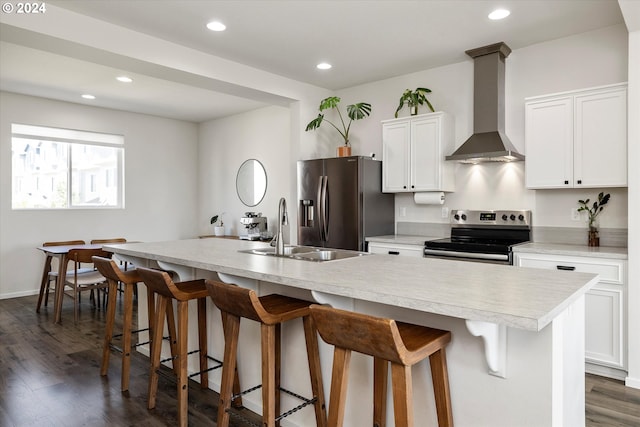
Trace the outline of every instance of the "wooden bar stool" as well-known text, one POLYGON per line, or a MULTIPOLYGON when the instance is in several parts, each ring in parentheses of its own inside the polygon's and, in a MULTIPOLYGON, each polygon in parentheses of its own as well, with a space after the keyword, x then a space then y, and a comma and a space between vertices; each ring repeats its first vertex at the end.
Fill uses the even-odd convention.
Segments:
POLYGON ((317 426, 326 427, 326 414, 318 348, 317 334, 310 315, 310 302, 275 294, 258 297, 254 291, 234 285, 215 281, 207 280, 206 285, 213 302, 224 314, 225 347, 217 425, 221 427, 228 427, 230 419, 229 407, 236 396, 232 395, 233 377, 236 368, 239 330, 241 317, 261 323, 262 384, 240 393, 241 395, 262 387, 263 416, 263 427, 276 427, 282 418, 310 404, 314 404, 316 422, 317 426), (302 317, 304 329, 313 398, 306 399, 280 387, 281 331, 281 323, 302 317), (302 404, 284 414, 280 414, 280 392, 284 392, 302 400, 302 404))
MULTIPOLYGON (((129 381, 131 349, 143 345, 150 343, 153 333, 154 312, 155 310, 152 290, 147 286, 148 328, 133 330, 133 296, 138 283, 143 281, 136 269, 123 271, 115 260, 96 256, 92 258, 97 270, 108 280, 108 291, 107 314, 101 369, 101 376, 107 375, 109 364, 110 350, 114 349, 122 354, 121 392, 127 391, 129 387, 129 381), (115 320, 117 293, 119 284, 123 286, 124 297, 122 334, 113 335, 115 320), (130 336, 145 331, 149 331, 149 341, 132 345, 130 336), (122 337, 122 347, 118 348, 113 343, 113 339, 122 337)), ((175 356, 176 348, 176 331, 172 305, 169 305, 166 314, 167 323, 170 331, 172 356, 175 356)))
POLYGON ((316 327, 324 341, 335 346, 329 408, 329 417, 328 422, 331 427, 341 427, 343 424, 350 357, 353 351, 374 357, 374 427, 385 427, 386 421, 387 371, 389 361, 391 365, 395 422, 396 427, 414 427, 411 366, 429 356, 439 427, 453 426, 450 394, 445 351, 445 346, 452 340, 450 332, 332 308, 326 306, 312 305, 310 309, 316 327))
POLYGON ((206 301, 208 293, 204 280, 196 280, 174 283, 167 272, 139 267, 137 271, 144 282, 156 298, 156 304, 153 335, 151 342, 151 357, 148 410, 155 408, 158 383, 158 371, 161 363, 162 321, 175 300, 177 301, 177 334, 170 338, 177 341, 177 349, 172 362, 177 378, 178 412, 178 422, 181 427, 187 427, 188 409, 188 381, 190 377, 199 375, 201 388, 208 388, 208 372, 222 366, 222 362, 207 355, 207 347, 206 301), (197 300, 199 349, 188 352, 188 304, 190 300, 197 300), (187 355, 199 352, 200 371, 191 375, 187 375, 187 355), (214 361, 217 365, 209 369, 208 360, 214 361))

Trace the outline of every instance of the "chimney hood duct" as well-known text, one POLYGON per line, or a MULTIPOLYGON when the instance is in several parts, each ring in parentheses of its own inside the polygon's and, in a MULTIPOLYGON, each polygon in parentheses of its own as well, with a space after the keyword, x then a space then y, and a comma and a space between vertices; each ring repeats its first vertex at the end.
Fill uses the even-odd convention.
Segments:
POLYGON ((471 163, 491 161, 509 161, 524 160, 524 155, 517 152, 505 133, 504 105, 505 91, 505 59, 511 53, 511 49, 504 43, 498 43, 466 51, 465 53, 474 59, 474 133, 451 155, 444 157, 449 160, 471 163))

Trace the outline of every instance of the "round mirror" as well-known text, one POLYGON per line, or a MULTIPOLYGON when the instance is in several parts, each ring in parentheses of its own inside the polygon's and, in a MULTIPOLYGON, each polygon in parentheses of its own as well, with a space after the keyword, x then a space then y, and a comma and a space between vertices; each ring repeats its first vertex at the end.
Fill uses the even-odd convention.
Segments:
POLYGON ((244 205, 251 207, 258 205, 262 200, 266 192, 267 184, 267 179, 266 172, 262 163, 255 159, 248 159, 240 167, 237 174, 236 183, 236 188, 238 196, 244 205))

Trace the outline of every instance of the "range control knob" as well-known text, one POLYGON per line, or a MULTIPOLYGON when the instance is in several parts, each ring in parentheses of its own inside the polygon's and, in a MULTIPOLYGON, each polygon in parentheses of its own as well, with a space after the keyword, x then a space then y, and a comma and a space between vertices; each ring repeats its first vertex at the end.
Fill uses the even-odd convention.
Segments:
POLYGON ((459 220, 460 218, 461 217, 457 214, 455 214, 454 217, 455 220, 459 220))
POLYGON ((461 217, 463 221, 466 221, 467 217, 466 214, 462 214, 461 217))
POLYGON ((503 214, 501 218, 502 218, 503 221, 506 221, 508 218, 509 217, 505 214, 503 214))
POLYGON ((524 219, 524 215, 520 214, 518 217, 518 218, 520 221, 524 221, 525 217, 524 219))
POLYGON ((512 215, 511 213, 510 218, 513 222, 516 218, 517 217, 513 214, 512 215))

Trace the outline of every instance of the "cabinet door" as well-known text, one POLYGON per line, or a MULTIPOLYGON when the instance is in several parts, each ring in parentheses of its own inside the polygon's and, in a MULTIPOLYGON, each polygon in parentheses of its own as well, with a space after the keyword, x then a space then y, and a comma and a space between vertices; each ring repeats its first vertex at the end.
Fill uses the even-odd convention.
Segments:
POLYGON ((441 121, 438 117, 415 120, 411 121, 410 154, 410 189, 413 191, 432 191, 441 189, 441 173, 440 164, 443 161, 440 148, 441 134, 441 121))
POLYGON ((574 167, 575 187, 598 187, 627 186, 627 103, 626 88, 618 88, 592 93, 587 93, 575 96, 575 118, 574 167))
POLYGON ((573 186, 573 97, 568 96, 551 99, 527 102, 525 109, 525 140, 526 146, 525 169, 527 188, 564 188, 573 186))
POLYGON ((623 315, 622 305, 623 299, 621 286, 599 283, 586 294, 585 305, 586 321, 585 328, 586 332, 585 353, 587 361, 619 368, 624 368, 624 356, 622 335, 623 315))
POLYGON ((383 124, 383 192, 403 192, 412 191, 408 188, 409 174, 408 166, 409 158, 409 148, 410 128, 409 121, 404 121, 400 122, 383 124))

